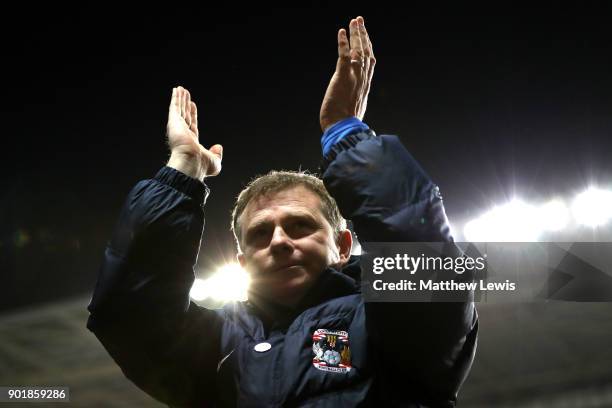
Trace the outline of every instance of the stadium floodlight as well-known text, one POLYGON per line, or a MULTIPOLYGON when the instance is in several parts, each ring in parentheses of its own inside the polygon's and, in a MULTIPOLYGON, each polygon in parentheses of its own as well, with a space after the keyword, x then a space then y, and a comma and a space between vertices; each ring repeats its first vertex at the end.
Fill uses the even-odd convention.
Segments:
POLYGON ((467 223, 464 228, 464 234, 467 240, 473 242, 530 242, 537 241, 542 231, 538 218, 538 210, 533 206, 525 203, 519 199, 515 199, 504 205, 496 207, 482 216, 467 223))
POLYGON ((575 219, 578 224, 594 227, 602 226, 612 218, 612 191, 609 191, 591 187, 576 197, 572 205, 572 212, 575 219))
POLYGON ((219 301, 243 301, 247 299, 247 293, 250 282, 250 278, 247 272, 242 269, 237 263, 230 263, 219 268, 212 276, 207 279, 196 279, 190 291, 190 297, 195 300, 199 301, 210 298, 219 301))

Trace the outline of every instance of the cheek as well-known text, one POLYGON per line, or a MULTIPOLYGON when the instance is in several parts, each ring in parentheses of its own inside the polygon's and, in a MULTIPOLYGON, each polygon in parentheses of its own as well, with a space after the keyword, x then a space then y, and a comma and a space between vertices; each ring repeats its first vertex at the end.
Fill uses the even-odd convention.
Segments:
POLYGON ((339 252, 339 250, 333 245, 328 248, 327 259, 328 264, 332 264, 338 262, 340 257, 339 252))
POLYGON ((309 243, 308 249, 311 254, 317 254, 319 258, 323 258, 326 263, 329 264, 336 261, 336 259, 339 255, 334 241, 325 235, 321 234, 322 235, 317 237, 309 243))
POLYGON ((252 272, 254 270, 258 268, 258 266, 262 264, 263 256, 260 251, 255 251, 257 252, 249 253, 244 255, 244 267, 248 272, 252 272))
POLYGON ((339 248, 338 248, 334 239, 333 235, 329 235, 331 236, 326 237, 325 245, 325 249, 327 253, 327 258, 328 264, 336 263, 339 259, 339 248))

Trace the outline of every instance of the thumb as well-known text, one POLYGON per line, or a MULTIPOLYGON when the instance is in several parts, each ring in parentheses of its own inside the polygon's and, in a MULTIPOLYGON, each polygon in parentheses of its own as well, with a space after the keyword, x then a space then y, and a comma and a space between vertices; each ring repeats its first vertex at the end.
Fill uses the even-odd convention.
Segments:
POLYGON ((222 159, 223 155, 223 146, 219 144, 214 144, 216 145, 211 146, 209 150, 212 153, 219 157, 219 159, 222 159))

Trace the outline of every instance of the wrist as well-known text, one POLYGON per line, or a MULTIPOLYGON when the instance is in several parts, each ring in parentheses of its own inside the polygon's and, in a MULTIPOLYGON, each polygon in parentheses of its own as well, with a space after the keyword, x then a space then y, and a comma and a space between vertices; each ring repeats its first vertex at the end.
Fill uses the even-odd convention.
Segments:
POLYGON ((200 163, 199 158, 193 155, 189 155, 184 153, 172 152, 167 164, 167 166, 172 168, 188 176, 198 180, 203 181, 205 174, 203 167, 200 163))
POLYGON ((321 128, 324 133, 326 131, 335 124, 345 119, 347 119, 353 117, 353 115, 346 113, 348 114, 339 114, 323 118, 321 118, 320 123, 321 128))

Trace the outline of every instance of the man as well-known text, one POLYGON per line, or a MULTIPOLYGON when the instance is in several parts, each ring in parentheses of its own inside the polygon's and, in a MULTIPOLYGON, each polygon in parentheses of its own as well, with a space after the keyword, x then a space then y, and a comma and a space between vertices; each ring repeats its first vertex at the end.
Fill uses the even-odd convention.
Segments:
POLYGON ((91 305, 88 325, 130 379, 152 396, 172 406, 188 407, 203 406, 369 406, 382 401, 392 406, 452 407, 474 357, 478 321, 473 303, 364 303, 359 287, 361 271, 357 257, 351 257, 351 236, 341 215, 351 220, 362 241, 452 241, 439 192, 394 135, 377 137, 362 121, 376 59, 362 17, 350 21, 350 40, 343 29, 338 32, 339 59, 322 104, 320 116, 324 157, 323 181, 302 173, 273 172, 250 183, 238 198, 231 223, 239 249, 238 261, 253 276, 248 302, 233 303, 220 310, 204 310, 188 300, 203 226, 202 206, 209 191, 201 181, 221 171, 222 147, 217 144, 206 150, 198 141, 197 109, 188 91, 180 87, 173 90, 167 132, 172 157, 153 180, 141 181, 129 194, 113 238, 109 244, 91 305))

